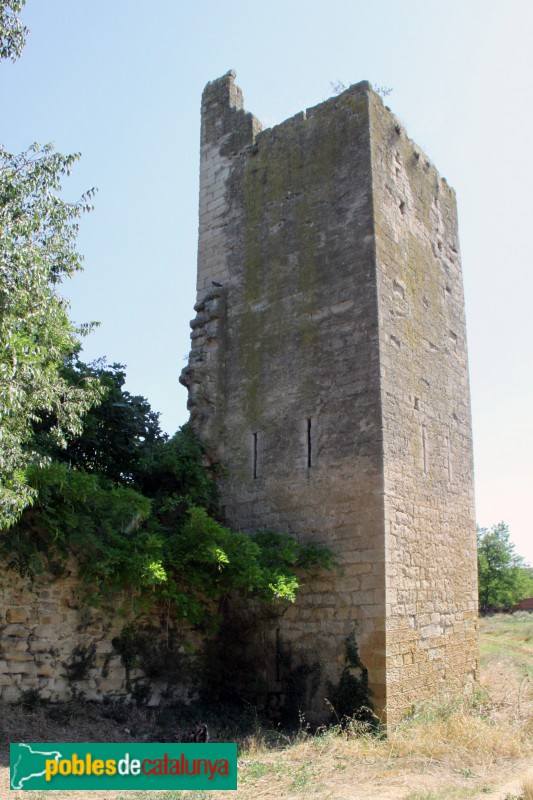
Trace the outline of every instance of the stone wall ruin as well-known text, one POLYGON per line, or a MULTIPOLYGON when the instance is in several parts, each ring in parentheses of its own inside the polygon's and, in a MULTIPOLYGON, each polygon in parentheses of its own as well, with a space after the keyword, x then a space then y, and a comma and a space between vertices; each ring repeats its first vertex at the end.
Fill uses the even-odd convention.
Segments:
MULTIPOLYGON (((477 600, 471 428, 463 294, 454 192, 366 81, 266 131, 244 105, 232 71, 207 85, 202 100, 198 282, 190 359, 181 379, 189 388, 190 421, 222 469, 220 487, 225 518, 232 528, 286 530, 301 539, 326 544, 336 553, 340 567, 306 582, 295 605, 270 625, 247 634, 246 658, 259 651, 254 685, 265 688, 271 710, 287 702, 288 652, 292 675, 313 675, 303 706, 309 715, 324 716, 323 698, 343 673, 347 638, 355 632, 361 660, 367 669, 376 712, 396 721, 412 705, 446 692, 471 691, 477 672, 477 600)), ((30 689, 46 700, 63 701, 78 693, 89 699, 132 698, 132 685, 145 691, 144 701, 155 705, 169 688, 168 677, 151 681, 138 665, 129 674, 113 642, 136 617, 125 597, 91 608, 81 595, 74 565, 61 576, 41 575, 33 585, 6 571, 2 579, 0 617, 0 696, 13 702, 30 689)), ((184 670, 171 678, 173 695, 188 697, 184 670)), ((169 619, 148 620, 166 638, 169 619)))
POLYGON ((226 521, 233 528, 288 530, 303 541, 324 542, 336 552, 341 567, 306 584, 297 603, 265 637, 263 675, 272 699, 283 697, 278 641, 286 642, 298 663, 320 662, 321 687, 310 700, 311 712, 320 716, 326 683, 336 681, 344 665, 344 641, 355 630, 362 660, 368 670, 375 709, 394 721, 413 704, 446 691, 471 691, 477 670, 477 592, 471 427, 463 295, 454 192, 366 81, 269 129, 243 108, 242 94, 231 72, 205 86, 202 103, 198 280, 190 359, 181 379, 188 388, 192 424, 223 469, 220 486, 226 521))

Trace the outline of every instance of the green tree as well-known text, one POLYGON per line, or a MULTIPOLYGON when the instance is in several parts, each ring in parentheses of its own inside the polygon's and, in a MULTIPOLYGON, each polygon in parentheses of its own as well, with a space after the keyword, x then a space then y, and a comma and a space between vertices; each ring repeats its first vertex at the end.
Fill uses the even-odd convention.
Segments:
POLYGON ((55 152, 50 145, 40 148, 36 143, 21 155, 13 155, 0 147, 0 517, 0 527, 12 524, 34 495, 27 481, 27 468, 40 460, 34 442, 34 428, 45 416, 55 420, 50 433, 58 446, 66 446, 66 435, 81 433, 81 418, 102 394, 97 380, 88 375, 74 385, 64 374, 64 365, 79 348, 79 337, 89 330, 90 326, 74 327, 68 316, 68 302, 57 293, 61 281, 81 268, 81 258, 76 250, 77 220, 89 206, 90 191, 76 203, 68 203, 59 197, 62 177, 68 174, 78 155, 64 156, 55 152))
POLYGON ((25 0, 1 0, 0 5, 0 59, 10 59, 14 61, 19 57, 24 46, 28 30, 22 23, 17 15, 25 4, 25 0))
POLYGON ((514 545, 511 541, 508 527, 503 521, 489 529, 485 528, 478 528, 478 559, 479 603, 481 612, 501 608, 509 608, 519 600, 533 593, 533 581, 522 557, 516 554, 514 545))
POLYGON ((192 507, 204 508, 212 517, 218 517, 219 501, 217 489, 213 477, 216 468, 209 470, 204 466, 206 455, 199 440, 188 422, 168 442, 157 441, 143 460, 143 468, 137 475, 136 485, 144 494, 153 500, 154 511, 165 529, 175 529, 180 527, 186 522, 188 509, 192 507))
POLYGON ((63 368, 63 375, 71 386, 80 386, 88 379, 98 382, 104 394, 100 403, 92 408, 84 418, 82 431, 75 436, 68 438, 65 447, 59 449, 55 442, 50 440, 50 432, 56 420, 50 414, 36 427, 36 438, 40 450, 55 459, 66 463, 71 467, 103 475, 117 483, 138 484, 153 462, 153 451, 156 443, 163 444, 168 438, 160 429, 159 414, 152 410, 146 398, 133 395, 124 388, 126 378, 125 365, 114 363, 109 365, 104 358, 88 364, 74 359, 63 368))
MULTIPOLYGON (((81 268, 81 258, 76 250, 77 220, 89 207, 92 189, 76 203, 67 203, 59 197, 62 177, 69 174, 78 154, 64 156, 53 151, 53 147, 34 144, 25 152, 15 156, 0 146, 0 529, 13 524, 36 494, 27 481, 28 468, 42 460, 35 446, 34 427, 45 417, 55 419, 50 434, 59 446, 66 445, 66 435, 81 432, 81 419, 87 410, 102 395, 98 382, 88 377, 74 385, 63 375, 63 366, 79 348, 79 335, 88 332, 90 326, 74 327, 67 316, 68 303, 56 291, 62 280, 81 268)), ((0 0, 0 59, 17 59, 25 43, 27 30, 17 17, 26 0, 0 0)))
POLYGON ((139 600, 158 601, 174 608, 177 617, 204 628, 216 629, 222 619, 227 598, 232 595, 235 601, 256 597, 272 603, 283 604, 294 602, 300 585, 300 573, 333 566, 332 554, 325 547, 300 544, 292 535, 262 531, 251 535, 234 531, 221 524, 202 507, 192 503, 207 503, 216 514, 216 490, 200 460, 201 448, 189 426, 184 426, 170 442, 158 443, 154 454, 155 474, 181 476, 180 486, 157 490, 155 497, 149 497, 127 482, 114 482, 103 472, 89 472, 54 460, 46 466, 29 468, 28 479, 37 494, 33 505, 25 510, 19 522, 0 534, 0 556, 7 567, 31 578, 45 566, 55 570, 70 553, 77 558, 81 574, 95 597, 118 588, 131 589, 139 600), (157 467, 159 460, 165 467, 157 467))
POLYGON ((135 597, 172 606, 177 616, 205 628, 215 629, 222 619, 228 596, 243 600, 253 596, 278 605, 295 601, 302 573, 333 566, 332 554, 322 546, 302 545, 289 534, 262 531, 251 535, 233 531, 216 520, 219 514, 218 495, 212 472, 204 466, 205 454, 198 437, 187 423, 169 440, 159 429, 158 418, 145 398, 132 395, 124 389, 125 374, 121 365, 108 366, 102 361, 88 366, 76 361, 63 368, 63 376, 74 385, 88 375, 105 386, 106 394, 100 405, 89 409, 84 419, 82 433, 68 437, 66 448, 60 449, 49 436, 55 425, 54 414, 43 416, 36 426, 34 441, 48 459, 48 464, 27 469, 28 485, 35 493, 34 505, 25 509, 19 522, 0 534, 0 556, 9 567, 30 578, 45 566, 55 570, 70 553, 74 555, 94 597, 121 587, 132 590, 135 597))

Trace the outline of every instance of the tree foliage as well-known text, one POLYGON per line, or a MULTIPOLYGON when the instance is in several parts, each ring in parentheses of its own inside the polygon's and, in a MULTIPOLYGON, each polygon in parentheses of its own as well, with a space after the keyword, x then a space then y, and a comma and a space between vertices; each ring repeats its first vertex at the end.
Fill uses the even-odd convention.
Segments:
POLYGON ((92 190, 73 204, 60 199, 61 181, 70 171, 78 155, 64 156, 53 151, 51 144, 44 147, 34 144, 24 153, 15 156, 0 147, 0 512, 0 527, 12 524, 34 495, 27 481, 27 468, 39 459, 34 444, 34 427, 45 417, 55 419, 49 433, 59 447, 66 445, 66 434, 80 434, 82 416, 102 396, 98 382, 87 376, 73 384, 64 373, 64 365, 79 347, 79 336, 87 332, 90 326, 74 327, 68 318, 68 302, 57 293, 60 282, 81 268, 81 258, 76 249, 77 220, 89 206, 92 190))
POLYGON ((106 393, 99 406, 91 408, 85 417, 83 433, 69 438, 64 449, 50 444, 49 433, 55 422, 53 414, 40 420, 34 440, 50 460, 48 465, 28 469, 29 487, 36 493, 33 507, 26 509, 20 521, 0 536, 0 552, 9 566, 30 577, 45 566, 56 570, 70 554, 75 557, 91 597, 119 589, 130 590, 138 601, 158 601, 172 607, 177 617, 211 630, 219 626, 228 596, 244 598, 252 597, 280 604, 294 602, 303 572, 333 565, 331 554, 325 547, 301 544, 289 534, 262 531, 250 535, 232 530, 219 521, 218 495, 213 477, 203 464, 205 457, 200 441, 188 424, 169 440, 160 430, 157 416, 143 397, 133 396, 124 389, 125 374, 122 365, 68 363, 63 372, 70 384, 88 376, 104 385, 106 393))
POLYGON ((63 366, 63 376, 71 386, 78 386, 89 380, 100 386, 102 393, 100 401, 84 419, 82 430, 76 436, 68 438, 64 447, 58 447, 50 434, 56 419, 51 415, 44 417, 36 430, 36 439, 42 452, 77 469, 100 474, 114 481, 137 485, 149 466, 144 464, 146 460, 151 462, 154 444, 166 442, 167 436, 160 430, 159 415, 152 411, 146 398, 132 395, 124 387, 126 376, 124 365, 116 363, 109 365, 103 357, 88 365, 75 358, 63 366))
POLYGON ((19 19, 18 15, 25 4, 25 0, 1 0, 0 5, 0 60, 9 59, 15 61, 20 55, 25 43, 28 30, 19 19))
POLYGON ((525 566, 524 559, 515 552, 515 547, 511 540, 508 527, 503 521, 489 529, 485 528, 478 528, 478 561, 479 603, 481 611, 512 607, 517 601, 533 593, 533 581, 529 571, 525 566))
POLYGON ((187 509, 192 506, 200 506, 213 516, 218 516, 218 493, 213 479, 217 471, 216 467, 208 471, 204 464, 205 454, 200 442, 190 425, 186 424, 167 442, 156 441, 150 454, 143 462, 143 470, 138 473, 137 484, 142 491, 154 500, 158 515, 167 527, 185 522, 187 509))
MULTIPOLYGON (((64 363, 79 349, 79 335, 87 332, 91 326, 74 327, 69 320, 66 301, 57 293, 60 282, 81 268, 81 258, 76 249, 77 220, 90 206, 89 202, 94 190, 89 190, 78 202, 68 203, 60 198, 62 178, 69 173, 79 154, 67 156, 54 152, 52 145, 34 145, 16 156, 0 146, 0 528, 13 524, 35 495, 27 480, 28 469, 42 458, 34 440, 34 429, 45 417, 54 420, 48 435, 59 446, 65 446, 67 435, 81 432, 81 420, 85 412, 101 395, 99 384, 88 376, 76 383, 70 382, 63 372, 64 363)), ((26 0, 0 0, 0 60, 19 58, 28 31, 17 16, 26 0)))
MULTIPOLYGON (((76 557, 81 573, 97 594, 108 588, 127 587, 139 596, 146 595, 174 605, 177 615, 203 626, 215 625, 229 593, 252 594, 278 602, 293 601, 299 584, 295 569, 331 565, 331 554, 325 548, 304 546, 284 534, 264 533, 250 536, 230 530, 216 519, 218 507, 216 486, 204 466, 201 444, 187 425, 168 442, 146 400, 124 390, 124 366, 102 362, 86 365, 77 360, 80 338, 92 325, 76 327, 69 321, 67 301, 57 292, 61 282, 81 268, 81 258, 76 248, 79 217, 89 208, 94 189, 72 204, 61 199, 61 182, 80 155, 65 156, 35 144, 18 156, 0 147, 0 552, 9 566, 30 577, 44 564, 55 571, 71 553, 76 557)), ((0 0, 0 59, 16 59, 21 53, 27 32, 17 16, 26 0, 0 0)))

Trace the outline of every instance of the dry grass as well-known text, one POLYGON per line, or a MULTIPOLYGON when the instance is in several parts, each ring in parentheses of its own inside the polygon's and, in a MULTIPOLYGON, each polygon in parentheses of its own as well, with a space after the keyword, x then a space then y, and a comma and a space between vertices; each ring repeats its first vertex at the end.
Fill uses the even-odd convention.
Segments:
MULTIPOLYGON (((473 702, 459 702, 442 699, 437 703, 424 705, 410 718, 389 729, 387 738, 381 738, 370 732, 362 732, 358 723, 347 730, 331 729, 321 736, 311 737, 302 732, 282 754, 265 751, 262 742, 256 739, 249 742, 240 770, 242 785, 241 798, 269 798, 290 796, 339 798, 356 796, 333 788, 345 785, 357 787, 358 797, 380 798, 397 797, 433 800, 489 796, 498 780, 508 779, 531 763, 533 755, 533 665, 532 616, 518 614, 511 617, 503 615, 481 620, 482 664, 482 684, 473 702), (428 786, 406 794, 404 787, 428 786)), ((531 800, 526 793, 533 779, 524 785, 523 798, 531 800)))
MULTIPOLYGON (((277 800, 283 798, 318 800, 444 800, 476 800, 481 797, 533 800, 533 774, 525 772, 533 766, 533 615, 516 615, 481 619, 482 684, 473 702, 442 701, 422 706, 406 720, 390 728, 386 738, 353 723, 346 728, 333 727, 319 735, 311 736, 304 730, 292 737, 267 730, 257 723, 250 734, 240 736, 239 789, 234 795, 241 800, 277 800)), ((20 709, 5 708, 1 722, 5 739, 15 741, 154 741, 158 712, 146 709, 129 711, 126 719, 112 719, 102 716, 102 710, 91 706, 81 709, 74 706, 56 711, 60 718, 51 720, 45 709, 38 709, 30 714, 20 715, 20 709)), ((226 794, 190 792, 139 792, 129 796, 128 800, 154 800, 159 796, 168 800, 195 800, 208 794, 222 798, 226 794)), ((233 738, 222 726, 214 737, 224 741, 233 738)), ((88 800, 87 793, 80 793, 80 800, 88 800)), ((73 793, 67 793, 68 800, 76 800, 73 793)), ((106 798, 120 797, 106 792, 106 798)))
POLYGON ((531 751, 532 720, 528 719, 518 722, 512 719, 496 719, 490 715, 481 715, 477 709, 466 706, 447 711, 445 706, 425 707, 415 720, 409 723, 398 725, 392 730, 387 740, 387 745, 396 757, 421 757, 437 761, 445 761, 453 767, 479 765, 488 766, 503 758, 521 758, 531 751))
POLYGON ((418 773, 434 775, 434 782, 447 781, 454 793, 441 796, 456 797, 465 787, 452 784, 468 782, 476 777, 485 780, 506 771, 513 764, 533 756, 533 719, 502 719, 468 705, 441 704, 425 707, 411 719, 393 727, 385 739, 368 732, 331 730, 320 736, 302 736, 280 755, 257 751, 245 754, 240 771, 241 781, 246 785, 257 787, 259 778, 277 790, 260 797, 280 797, 294 794, 297 789, 307 787, 308 796, 312 796, 320 785, 331 786, 332 781, 340 781, 343 773, 353 781, 355 772, 357 780, 376 787, 380 780, 402 776, 409 786, 421 781, 418 773))
POLYGON ((533 778, 526 780, 523 785, 522 790, 523 795, 525 800, 533 800, 533 778))

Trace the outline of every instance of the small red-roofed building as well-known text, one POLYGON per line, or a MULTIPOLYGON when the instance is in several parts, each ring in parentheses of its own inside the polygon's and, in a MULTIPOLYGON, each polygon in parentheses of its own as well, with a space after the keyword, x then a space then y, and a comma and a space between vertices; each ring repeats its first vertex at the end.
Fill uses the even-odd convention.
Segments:
POLYGON ((520 610, 533 612, 533 597, 529 597, 531 598, 526 598, 520 601, 513 606, 512 610, 515 611, 520 611, 520 610))

